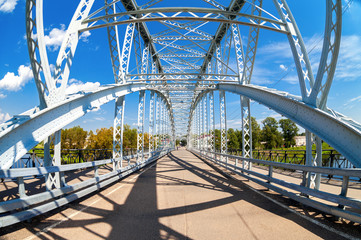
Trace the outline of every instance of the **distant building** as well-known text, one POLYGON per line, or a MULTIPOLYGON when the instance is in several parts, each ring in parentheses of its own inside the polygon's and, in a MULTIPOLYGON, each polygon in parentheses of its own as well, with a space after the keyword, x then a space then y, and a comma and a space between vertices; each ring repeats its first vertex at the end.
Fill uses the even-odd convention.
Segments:
POLYGON ((306 144, 306 136, 295 136, 294 138, 295 142, 295 146, 305 146, 306 144))

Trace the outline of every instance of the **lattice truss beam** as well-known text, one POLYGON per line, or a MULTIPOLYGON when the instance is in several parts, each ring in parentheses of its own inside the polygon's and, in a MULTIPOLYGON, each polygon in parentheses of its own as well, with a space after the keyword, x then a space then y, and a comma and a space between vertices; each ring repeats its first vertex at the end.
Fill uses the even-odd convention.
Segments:
MULTIPOLYGON (((186 125, 191 131, 194 120, 193 116, 197 103, 198 96, 208 90, 213 89, 220 83, 231 83, 250 84, 254 67, 260 29, 272 31, 286 35, 290 44, 299 78, 299 84, 302 96, 302 101, 326 111, 327 96, 331 85, 337 60, 340 42, 342 6, 340 0, 327 1, 325 37, 320 64, 316 77, 313 74, 304 43, 291 12, 285 0, 273 0, 273 5, 269 3, 264 7, 261 0, 246 1, 242 0, 232 0, 219 2, 212 0, 195 0, 193 7, 169 7, 169 2, 157 0, 106 0, 104 5, 94 4, 95 0, 81 0, 70 23, 55 63, 55 71, 51 72, 46 50, 42 11, 43 0, 27 0, 26 4, 27 40, 32 68, 40 99, 40 109, 46 108, 67 98, 64 90, 68 84, 70 70, 79 38, 83 32, 106 27, 108 35, 115 84, 143 83, 167 98, 166 108, 168 112, 165 116, 163 108, 157 109, 157 94, 152 93, 150 109, 154 112, 155 120, 150 125, 149 132, 153 131, 152 138, 157 134, 157 122, 162 114, 162 119, 170 123, 158 128, 161 133, 169 127, 173 135, 182 136, 186 125), (247 44, 243 45, 241 31, 248 30, 247 44)), ((116 100, 114 127, 114 157, 121 157, 122 128, 124 121, 124 98, 116 100)), ((203 121, 209 128, 196 129, 198 134, 214 136, 214 114, 212 109, 215 105, 213 95, 209 95, 208 106, 198 117, 198 122, 203 121)), ((251 156, 249 117, 250 117, 249 100, 241 100, 244 146, 244 156, 251 156)), ((26 118, 14 118, 2 126, 2 130, 22 123, 26 118)), ((144 146, 143 128, 139 129, 138 150, 144 146)), ((142 127, 145 113, 140 107, 138 127, 142 127)), ((214 141, 206 142, 202 141, 202 148, 214 148, 214 141)), ((221 120, 226 118, 221 106, 221 120)), ((157 142, 153 139, 151 149, 156 147, 157 142)))
MULTIPOLYGON (((320 106, 324 106, 332 77, 332 63, 320 68, 326 69, 317 74, 319 80, 315 82, 304 45, 299 31, 285 0, 274 0, 274 9, 263 9, 262 0, 245 1, 236 0, 219 3, 212 0, 202 0, 192 8, 176 7, 163 7, 167 4, 162 1, 144 1, 116 0, 110 2, 106 2, 105 6, 93 10, 82 22, 84 27, 79 31, 85 31, 105 27, 112 31, 114 37, 109 36, 109 42, 114 44, 117 40, 117 26, 122 25, 127 25, 120 62, 112 61, 114 74, 118 78, 118 82, 134 82, 145 81, 169 96, 171 103, 178 103, 174 106, 174 117, 178 120, 189 118, 191 105, 189 99, 193 97, 193 103, 199 93, 212 87, 219 82, 233 82, 237 81, 243 84, 249 84, 251 80, 258 42, 259 30, 264 29, 286 34, 289 39, 294 55, 299 76, 302 95, 305 102, 316 104, 316 99, 320 91, 320 106), (243 53, 242 37, 240 33, 240 25, 249 27, 246 53, 243 53), (135 62, 133 69, 127 71, 132 44, 134 48, 133 55, 135 62), (148 48, 149 67, 144 65, 142 53, 143 49, 148 48), (237 63, 236 67, 229 63, 235 58, 237 63), (179 96, 179 90, 183 90, 181 98, 179 96), (188 114, 183 110, 189 108, 188 114), (149 68, 153 70, 144 71, 149 68)), ((340 32, 337 12, 339 8, 339 3, 328 3, 328 17, 329 27, 326 34, 336 36, 340 32)), ((333 53, 339 42, 336 37, 330 37, 323 58, 335 58, 333 53)), ((249 149, 249 135, 251 130, 243 130, 245 149, 249 149)), ((178 136, 187 121, 181 121, 175 128, 178 136)), ((115 48, 111 48, 112 56, 121 53, 118 46, 118 53, 115 48)), ((243 115, 243 128, 247 126, 247 116, 243 115)), ((250 109, 243 108, 242 113, 249 113, 250 109)))

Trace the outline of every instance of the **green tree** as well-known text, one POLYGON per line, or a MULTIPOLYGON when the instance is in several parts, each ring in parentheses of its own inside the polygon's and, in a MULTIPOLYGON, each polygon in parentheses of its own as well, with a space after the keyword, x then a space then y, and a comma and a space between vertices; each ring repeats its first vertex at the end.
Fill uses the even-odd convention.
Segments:
POLYGON ((262 130, 262 140, 266 142, 265 147, 267 148, 265 149, 270 149, 281 146, 283 141, 282 142, 282 137, 280 132, 278 130, 278 124, 277 120, 272 117, 267 117, 266 119, 262 121, 262 122, 264 126, 262 130))
POLYGON ((239 149, 239 143, 236 133, 233 128, 229 128, 231 129, 228 129, 227 134, 227 141, 228 139, 227 145, 228 149, 239 149))
POLYGON ((242 142, 243 144, 242 139, 242 130, 240 130, 236 129, 235 132, 235 134, 237 138, 239 148, 242 148, 242 142))
POLYGON ((61 148, 64 149, 83 149, 85 146, 86 141, 88 133, 79 126, 75 126, 75 127, 67 129, 63 129, 61 132, 61 148))
POLYGON ((123 141, 123 149, 136 148, 137 148, 137 129, 133 128, 132 130, 130 127, 130 125, 126 124, 125 126, 124 124, 123 141))
POLYGON ((215 129, 214 133, 215 139, 215 149, 220 150, 221 146, 221 133, 219 129, 215 129))
POLYGON ((295 143, 294 137, 298 135, 298 130, 299 130, 295 123, 289 119, 280 119, 279 122, 280 128, 281 128, 283 133, 282 135, 284 139, 285 147, 287 147, 287 148, 292 146, 296 144, 295 143))
POLYGON ((252 148, 255 149, 259 148, 260 147, 261 137, 261 130, 260 126, 257 121, 255 117, 251 117, 252 136, 252 148))
POLYGON ((88 148, 93 149, 112 149, 113 147, 113 127, 109 127, 111 128, 105 128, 97 129, 95 135, 92 131, 89 133, 88 142, 88 148))

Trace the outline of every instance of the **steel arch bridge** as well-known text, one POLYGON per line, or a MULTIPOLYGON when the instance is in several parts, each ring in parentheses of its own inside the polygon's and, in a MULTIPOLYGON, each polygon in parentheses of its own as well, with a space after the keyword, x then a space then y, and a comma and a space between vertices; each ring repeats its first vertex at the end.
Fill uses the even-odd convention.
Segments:
POLYGON ((199 0, 196 7, 166 7, 161 0, 138 3, 134 0, 107 0, 101 3, 91 0, 81 0, 68 26, 55 63, 55 71, 51 72, 45 42, 42 0, 26 0, 26 35, 31 65, 39 97, 39 106, 14 117, 2 125, 0 131, 0 178, 17 178, 20 198, 0 203, 0 226, 4 227, 51 210, 107 185, 155 160, 174 149, 176 139, 185 134, 186 129, 188 149, 201 156, 207 158, 271 189, 321 210, 357 222, 361 222, 361 216, 348 208, 361 209, 360 200, 346 197, 349 177, 361 177, 361 125, 327 107, 327 98, 334 76, 340 46, 342 10, 341 0, 327 0, 323 48, 317 72, 312 68, 305 45, 292 13, 285 0, 273 0, 272 4, 265 4, 260 0, 236 0, 217 2, 213 0, 199 0), (261 103, 295 122, 306 129, 307 151, 305 165, 275 163, 254 159, 252 155, 252 137, 250 100, 261 103), (115 101, 113 144, 113 158, 89 163, 61 165, 61 129, 78 118, 110 101, 115 101), (101 86, 93 91, 67 95, 65 91, 69 83, 70 72, 81 33, 106 27, 115 84, 101 86), (298 76, 300 96, 252 84, 252 79, 260 29, 276 32, 288 39, 298 76), (240 111, 242 115, 242 157, 228 155, 227 146, 226 91, 240 95, 240 111), (136 156, 123 156, 123 131, 126 95, 139 91, 137 150, 136 156), (113 162, 113 173, 99 176, 96 171, 95 178, 74 185, 67 185, 63 176, 66 171, 93 167, 97 172, 97 166, 113 162), (322 140, 326 141, 349 160, 355 169, 339 169, 322 167, 322 140), (43 165, 35 168, 17 168, 11 167, 41 141, 45 142, 43 165), (320 174, 336 174, 344 177, 341 194, 333 194, 319 190, 320 174), (273 166, 303 171, 304 180, 301 185, 287 183, 272 177, 273 166), (39 194, 27 196, 24 177, 45 175, 47 191, 39 194), (221 150, 218 154, 215 149, 215 117, 220 118, 221 150), (252 172, 252 163, 269 165, 269 174, 260 176, 252 172), (149 113, 149 146, 144 146, 146 109, 149 113), (215 116, 215 93, 219 94, 219 116, 215 116), (308 199, 305 195, 310 195, 333 203, 327 205, 321 201, 308 199), (123 166, 123 160, 137 158, 136 163, 123 166), (51 140, 54 144, 54 153, 52 157, 49 150, 51 140), (296 194, 286 191, 284 187, 300 192, 296 194), (316 144, 316 155, 312 154, 312 144, 316 144), (149 104, 145 100, 145 93, 150 93, 149 104), (120 25, 125 25, 125 33, 119 30, 120 25), (145 154, 144 147, 150 148, 145 154), (56 202, 48 202, 56 197, 56 202))

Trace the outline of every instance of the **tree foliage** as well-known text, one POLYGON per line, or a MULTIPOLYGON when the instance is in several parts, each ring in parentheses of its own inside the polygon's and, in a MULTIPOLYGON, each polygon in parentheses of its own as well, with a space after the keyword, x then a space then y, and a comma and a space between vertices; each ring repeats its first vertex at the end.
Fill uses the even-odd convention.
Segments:
POLYGON ((251 117, 251 121, 252 137, 252 148, 255 149, 260 148, 261 144, 260 145, 261 139, 261 130, 260 126, 257 121, 255 117, 251 117))
POLYGON ((282 138, 281 134, 278 130, 278 124, 277 120, 272 117, 267 117, 267 118, 262 121, 262 122, 264 126, 262 130, 262 139, 265 143, 265 147, 266 149, 270 149, 281 146, 283 141, 282 138))
POLYGON ((123 148, 126 149, 133 148, 137 148, 137 129, 133 128, 132 130, 130 126, 131 125, 126 124, 125 126, 124 124, 123 141, 123 148))
POLYGON ((112 149, 113 147, 113 127, 109 127, 111 128, 105 128, 97 129, 95 134, 91 131, 90 131, 87 148, 90 149, 112 149))
POLYGON ((296 144, 295 143, 294 137, 298 135, 298 130, 299 130, 295 123, 289 119, 283 119, 279 120, 280 129, 282 129, 285 147, 287 148, 292 146, 296 144))
POLYGON ((66 149, 83 149, 85 146, 88 133, 79 126, 75 126, 75 127, 67 129, 63 129, 61 132, 61 148, 66 149))
POLYGON ((240 146, 236 131, 232 128, 230 128, 229 130, 228 128, 227 137, 227 145, 228 149, 239 149, 240 146))

